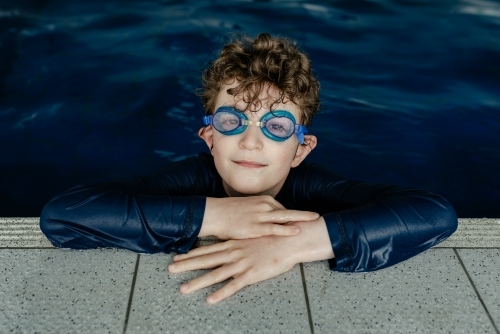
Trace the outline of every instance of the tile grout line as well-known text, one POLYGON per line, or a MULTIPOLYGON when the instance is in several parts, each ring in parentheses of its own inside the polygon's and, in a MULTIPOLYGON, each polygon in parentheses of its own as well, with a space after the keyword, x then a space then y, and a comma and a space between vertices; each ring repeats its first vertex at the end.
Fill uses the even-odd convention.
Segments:
POLYGON ((466 275, 476 294, 492 324, 497 334, 500 334, 500 333, 485 304, 478 291, 463 262, 457 250, 455 248, 453 249, 466 275))
POLYGON ((308 318, 311 332, 311 334, 314 334, 314 329, 311 311, 310 308, 309 300, 307 290, 304 271, 302 262, 301 264, 300 262, 300 268, 302 280, 303 287, 305 298, 306 306, 308 314, 308 318))
POLYGON ((139 266, 140 258, 140 254, 137 254, 137 256, 134 274, 132 282, 131 287, 128 304, 125 318, 124 323, 123 333, 125 334, 126 333, 129 317, 130 312, 132 303, 133 295, 135 288, 136 280, 139 266))

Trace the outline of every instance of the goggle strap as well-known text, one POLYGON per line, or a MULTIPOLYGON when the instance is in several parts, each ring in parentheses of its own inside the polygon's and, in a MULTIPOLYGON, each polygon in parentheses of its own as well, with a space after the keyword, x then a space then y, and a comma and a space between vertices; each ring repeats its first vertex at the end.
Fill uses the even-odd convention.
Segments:
POLYGON ((297 137, 300 145, 301 143, 301 146, 304 142, 304 135, 301 131, 301 133, 297 133, 297 137))
POLYGON ((308 130, 307 130, 306 126, 302 125, 297 125, 296 134, 300 145, 301 143, 301 146, 304 142, 304 134, 308 134, 308 130))
POLYGON ((209 116, 204 116, 203 119, 204 125, 212 125, 212 123, 213 115, 207 115, 209 116))

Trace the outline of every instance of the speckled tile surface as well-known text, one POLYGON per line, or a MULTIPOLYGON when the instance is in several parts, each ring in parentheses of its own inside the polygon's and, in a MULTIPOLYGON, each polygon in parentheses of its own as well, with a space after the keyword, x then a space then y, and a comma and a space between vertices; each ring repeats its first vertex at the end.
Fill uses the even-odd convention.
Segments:
MULTIPOLYGON (((201 271, 176 274, 169 274, 166 268, 171 261, 171 255, 141 255, 139 269, 126 333, 157 333, 161 332, 170 333, 268 333, 309 333, 310 330, 299 265, 281 276, 245 288, 235 295, 216 305, 208 305, 204 299, 217 287, 207 288, 190 295, 181 295, 178 289, 181 284, 200 275, 201 271)), ((222 283, 216 286, 222 287, 222 283)))
POLYGON ((462 247, 466 248, 483 247, 493 247, 500 248, 500 219, 476 218, 458 218, 459 223, 457 231, 449 238, 435 247, 436 248, 447 247, 462 247))
POLYGON ((459 249, 457 251, 473 282, 476 288, 487 308, 497 327, 500 329, 500 249, 459 249))
POLYGON ((452 249, 431 249, 403 263, 380 271, 354 274, 333 272, 329 271, 325 262, 304 264, 308 293, 315 333, 495 333, 495 331, 452 249))
POLYGON ((50 249, 20 249, 12 250, 3 248, 0 252, 0 268, 1 272, 0 287, 0 333, 14 332, 22 333, 122 333, 137 255, 131 252, 115 250, 98 250, 78 251, 50 249))
POLYGON ((39 217, 21 217, 17 218, 0 218, 0 247, 19 248, 26 247, 49 248, 54 248, 41 231, 39 227, 39 217))

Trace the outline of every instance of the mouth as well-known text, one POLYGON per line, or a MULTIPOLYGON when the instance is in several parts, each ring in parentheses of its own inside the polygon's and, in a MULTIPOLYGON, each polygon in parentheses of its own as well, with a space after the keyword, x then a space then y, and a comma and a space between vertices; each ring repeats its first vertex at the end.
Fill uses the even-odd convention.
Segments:
POLYGON ((241 160, 237 161, 232 161, 235 163, 240 166, 248 168, 260 168, 268 166, 266 165, 258 162, 252 161, 241 160))

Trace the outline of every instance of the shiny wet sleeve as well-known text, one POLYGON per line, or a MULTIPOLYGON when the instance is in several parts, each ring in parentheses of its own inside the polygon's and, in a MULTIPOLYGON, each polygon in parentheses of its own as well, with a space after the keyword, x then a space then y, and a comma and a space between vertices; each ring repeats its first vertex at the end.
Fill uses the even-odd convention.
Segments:
POLYGON ((378 184, 369 184, 346 179, 317 165, 304 165, 301 171, 296 171, 299 182, 294 185, 296 193, 302 195, 293 200, 299 205, 322 214, 325 220, 335 257, 330 263, 330 268, 337 271, 350 272, 374 271, 391 266, 418 254, 448 238, 457 228, 458 222, 454 209, 443 197, 423 190, 378 184))
POLYGON ((172 165, 151 176, 126 181, 74 187, 55 197, 44 207, 40 219, 40 228, 55 247, 82 249, 102 247, 117 247, 143 253, 171 252, 186 253, 195 242, 200 230, 205 207, 206 197, 213 189, 213 176, 206 163, 197 156, 172 165))

